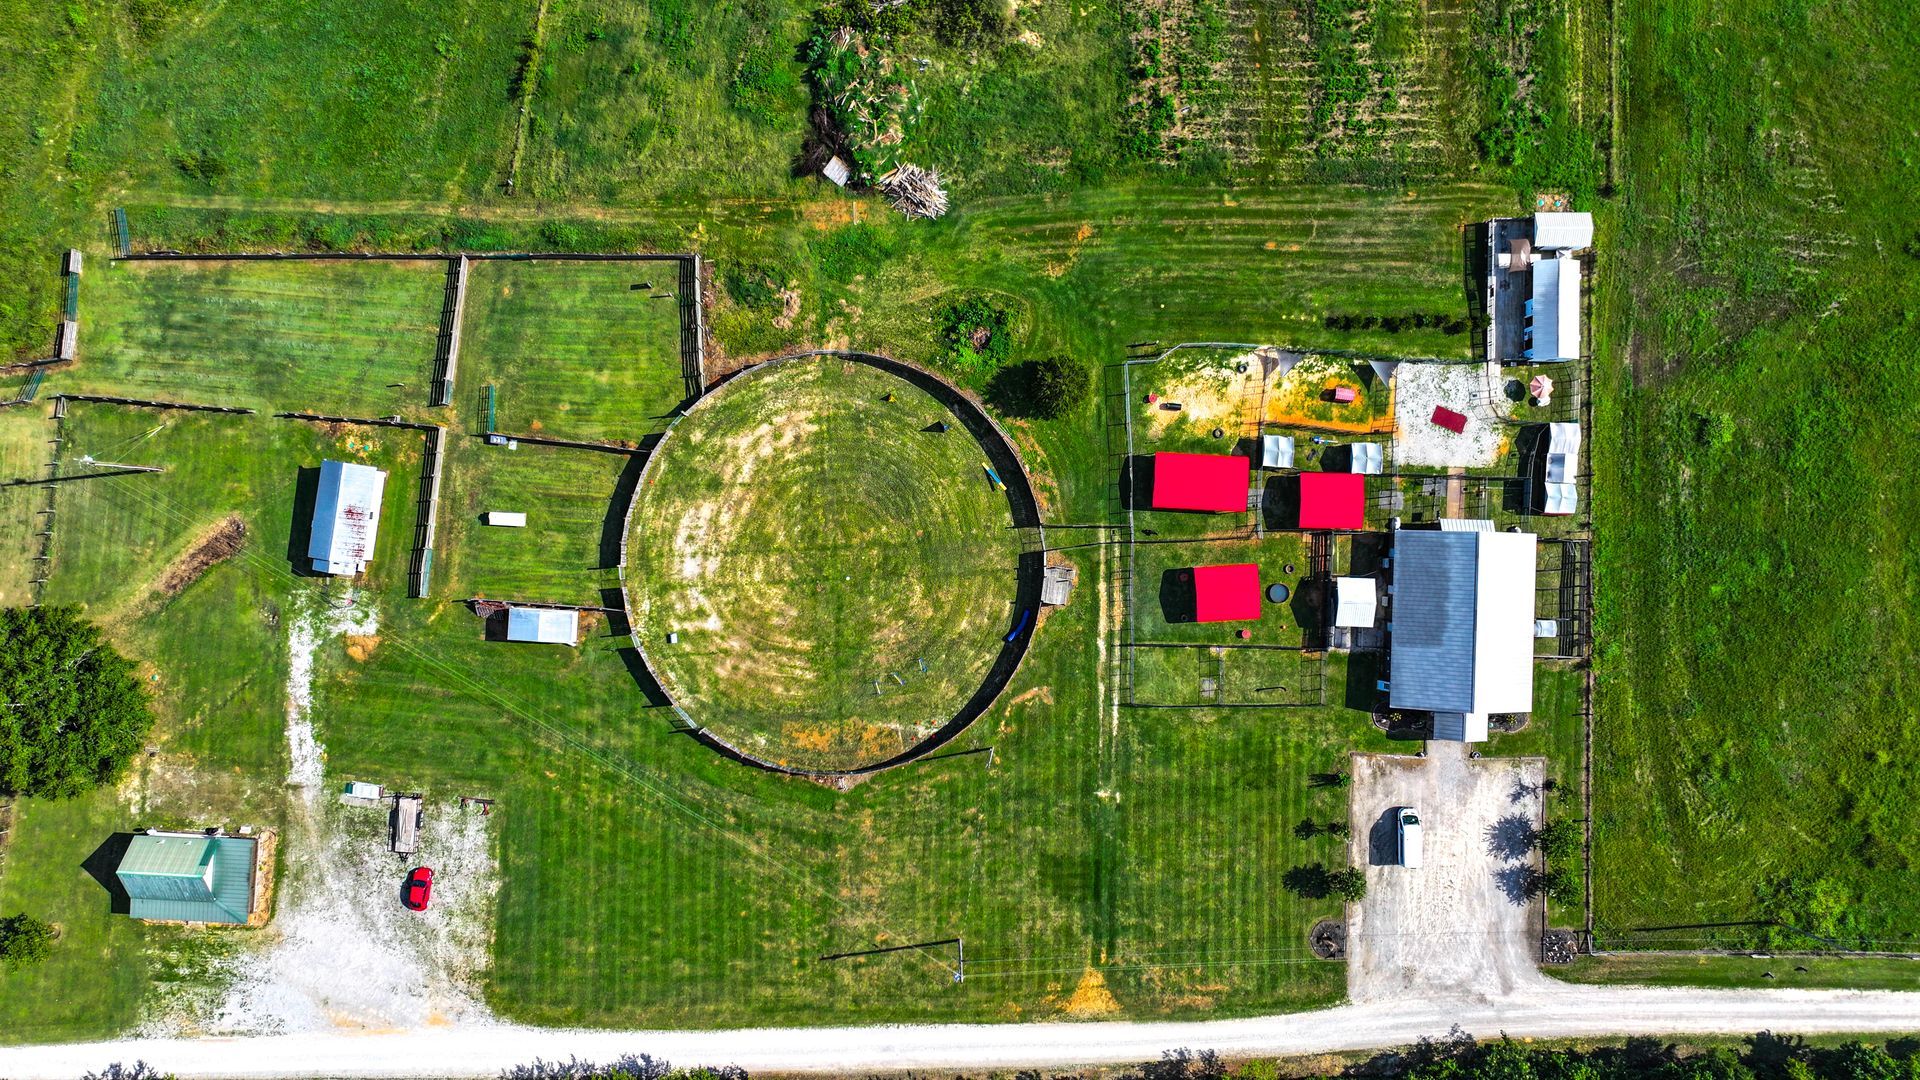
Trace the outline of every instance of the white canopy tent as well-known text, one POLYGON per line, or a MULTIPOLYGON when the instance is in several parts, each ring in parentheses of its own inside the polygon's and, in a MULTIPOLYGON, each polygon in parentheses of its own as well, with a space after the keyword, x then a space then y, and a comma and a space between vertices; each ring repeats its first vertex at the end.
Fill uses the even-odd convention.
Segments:
POLYGON ((1342 628, 1371 628, 1375 625, 1377 608, 1377 586, 1374 578, 1338 577, 1335 581, 1335 611, 1334 626, 1342 628))
POLYGON ((1541 465, 1544 487, 1540 509, 1543 514, 1554 516, 1572 515, 1578 508, 1577 475, 1581 436, 1579 424, 1571 422, 1556 422, 1548 425, 1546 454, 1541 465))

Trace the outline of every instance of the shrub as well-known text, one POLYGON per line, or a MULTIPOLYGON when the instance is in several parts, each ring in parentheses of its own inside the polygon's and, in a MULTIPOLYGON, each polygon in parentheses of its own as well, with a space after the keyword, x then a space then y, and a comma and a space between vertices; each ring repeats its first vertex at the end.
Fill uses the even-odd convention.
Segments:
POLYGON ((1004 41, 1011 33, 1013 22, 1011 6, 1006 0, 932 0, 929 16, 930 26, 936 38, 944 44, 956 47, 990 47, 1004 41))
POLYGON ((22 913, 0 920, 0 961, 17 968, 44 961, 50 953, 55 934, 53 926, 22 913))
POLYGON ((1570 867, 1563 864, 1550 867, 1546 872, 1534 876, 1528 883, 1529 894, 1543 895, 1551 899, 1567 902, 1575 901, 1580 893, 1581 883, 1579 875, 1570 867))
POLYGON ((758 310, 770 309, 779 305, 780 299, 770 268, 762 265, 731 263, 722 275, 722 284, 731 301, 744 308, 758 310))
POLYGON ((1367 888, 1364 871, 1356 867, 1347 867, 1328 874, 1328 886, 1331 893, 1349 902, 1358 902, 1366 898, 1367 888))
POLYGON ((996 375, 989 396, 997 407, 1010 414, 1052 419, 1065 415, 1090 398, 1092 374, 1086 362, 1073 357, 1053 356, 1001 369, 996 375))
POLYGON ((970 294, 949 302, 934 314, 940 339, 947 347, 949 361, 959 369, 972 371, 996 369, 1004 363, 1011 349, 1011 314, 984 294, 970 294))
POLYGON ((1536 841, 1541 851, 1551 860, 1559 861, 1571 859, 1579 855, 1582 839, 1578 823, 1569 819, 1557 819, 1546 824, 1537 834, 1536 841))
POLYGON ((95 627, 81 619, 74 607, 0 609, 0 701, 9 705, 0 709, 0 791, 32 796, 67 797, 118 777, 147 736, 153 720, 145 694, 134 677, 134 666, 103 640, 95 627))

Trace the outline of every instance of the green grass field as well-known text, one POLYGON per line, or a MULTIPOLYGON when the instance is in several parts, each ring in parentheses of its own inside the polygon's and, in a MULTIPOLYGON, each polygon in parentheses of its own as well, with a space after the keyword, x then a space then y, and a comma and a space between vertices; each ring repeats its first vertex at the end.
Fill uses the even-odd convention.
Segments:
POLYGON ((671 696, 699 723, 744 752, 795 767, 844 768, 873 763, 901 752, 952 718, 983 682, 1013 624, 1019 542, 1007 496, 987 478, 986 452, 954 414, 933 395, 895 375, 854 361, 820 358, 794 361, 741 375, 680 421, 651 464, 632 522, 630 583, 635 628, 671 696))
POLYGON ((84 280, 83 301, 87 317, 82 361, 50 380, 49 389, 233 406, 367 416, 421 411, 427 403, 445 284, 445 262, 101 262, 84 280))
POLYGON ((681 378, 679 304, 672 296, 677 286, 677 265, 669 261, 646 262, 478 261, 471 266, 456 395, 476 432, 485 426, 484 386, 496 386, 496 430, 631 445, 664 429, 686 394, 681 378))
POLYGON ((1703 5, 1627 4, 1619 15, 1630 80, 1622 118, 1624 192, 1604 242, 1620 252, 1608 267, 1603 332, 1614 361, 1600 395, 1600 703, 1596 740, 1596 914, 1603 941, 1621 947, 1808 947, 1807 937, 1765 925, 1776 920, 1861 947, 1907 948, 1920 908, 1909 881, 1920 843, 1907 809, 1920 789, 1913 689, 1904 673, 1915 664, 1914 505, 1897 494, 1909 472, 1916 416, 1904 388, 1919 339, 1911 320, 1874 312, 1863 296, 1910 297, 1920 278, 1911 218, 1898 210, 1917 167, 1908 154, 1886 154, 1915 124, 1914 22, 1901 4, 1869 4, 1838 12, 1765 4, 1730 22, 1703 5), (1828 78, 1826 55, 1874 75, 1851 87, 1828 78), (1739 923, 1715 930, 1639 932, 1639 927, 1739 923))

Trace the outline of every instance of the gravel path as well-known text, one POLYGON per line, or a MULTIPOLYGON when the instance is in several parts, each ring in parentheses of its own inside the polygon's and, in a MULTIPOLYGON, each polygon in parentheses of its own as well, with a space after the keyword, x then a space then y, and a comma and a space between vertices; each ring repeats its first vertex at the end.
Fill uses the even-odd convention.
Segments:
POLYGON ((1426 995, 1276 1017, 1189 1023, 1096 1023, 781 1029, 699 1032, 623 1032, 544 1030, 505 1025, 436 1028, 389 1034, 325 1032, 226 1040, 127 1041, 0 1050, 0 1075, 19 1080, 67 1080, 116 1061, 142 1060, 180 1077, 482 1077, 537 1058, 609 1060, 623 1054, 644 1052, 683 1066, 735 1064, 753 1071, 856 1071, 882 1069, 999 1069, 1149 1061, 1170 1047, 1211 1048, 1225 1055, 1286 1055, 1399 1046, 1458 1027, 1478 1037, 1593 1037, 1613 1035, 1912 1032, 1920 1023, 1920 994, 1895 992, 1704 990, 1577 986, 1551 983, 1492 1000, 1426 995))

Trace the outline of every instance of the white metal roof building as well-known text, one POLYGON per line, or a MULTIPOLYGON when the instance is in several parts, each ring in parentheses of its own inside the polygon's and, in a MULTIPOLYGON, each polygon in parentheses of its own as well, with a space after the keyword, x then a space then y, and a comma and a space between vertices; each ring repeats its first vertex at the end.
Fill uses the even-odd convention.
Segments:
POLYGON ((368 466, 324 459, 321 468, 308 553, 316 572, 347 577, 362 572, 374 554, 386 472, 368 466))
POLYGON ((1592 214, 1583 212, 1540 212, 1533 216, 1532 247, 1543 250, 1581 250, 1592 246, 1594 231, 1592 214))
POLYGON ((1434 738, 1455 741, 1485 741, 1489 714, 1528 712, 1532 709, 1536 538, 1533 534, 1486 531, 1400 531, 1394 532, 1392 598, 1390 623, 1389 698, 1392 708, 1434 713, 1434 738))
POLYGON ((578 611, 571 609, 556 609, 509 607, 507 611, 507 637, 509 641, 558 644, 578 646, 578 611))
POLYGON ((1523 308, 1523 356, 1528 359, 1548 361, 1578 359, 1581 354, 1580 300, 1580 265, 1577 259, 1569 257, 1542 258, 1531 266, 1531 293, 1523 308))

